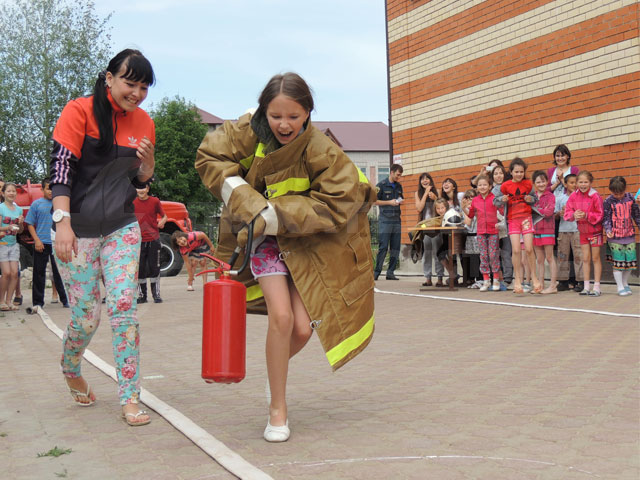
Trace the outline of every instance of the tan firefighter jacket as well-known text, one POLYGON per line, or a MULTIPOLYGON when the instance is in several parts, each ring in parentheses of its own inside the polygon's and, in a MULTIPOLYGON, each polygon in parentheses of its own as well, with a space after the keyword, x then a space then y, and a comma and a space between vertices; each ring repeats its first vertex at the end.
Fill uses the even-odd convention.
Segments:
MULTIPOLYGON (((308 121, 305 130, 290 143, 272 151, 258 139, 250 124, 251 117, 248 113, 234 123, 228 121, 216 130, 207 134, 198 150, 195 165, 204 183, 215 196, 224 202, 220 225, 216 256, 227 262, 236 244, 235 234, 241 226, 260 214, 267 220, 265 234, 275 235, 283 258, 311 319, 311 326, 317 333, 332 368, 336 370, 364 349, 371 339, 374 328, 373 262, 367 213, 376 198, 375 189, 341 149, 308 121)), ((239 278, 247 287, 248 312, 266 313, 261 289, 247 268, 239 278)), ((237 264, 242 263, 242 254, 237 264)))

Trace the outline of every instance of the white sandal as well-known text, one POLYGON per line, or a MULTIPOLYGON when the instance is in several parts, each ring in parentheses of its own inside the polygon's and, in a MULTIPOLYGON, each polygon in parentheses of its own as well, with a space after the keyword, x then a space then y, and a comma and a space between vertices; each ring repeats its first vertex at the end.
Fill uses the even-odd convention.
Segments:
POLYGON ((81 407, 88 407, 93 405, 96 401, 91 399, 91 394, 93 393, 89 384, 87 382, 87 388, 86 392, 83 392, 68 386, 70 393, 74 400, 77 405, 81 407), (80 396, 89 400, 88 402, 80 402, 80 396))
POLYGON ((135 421, 139 416, 144 415, 148 415, 148 412, 144 410, 140 410, 136 413, 123 413, 122 416, 123 420, 130 426, 140 426, 149 424, 151 421, 151 417, 146 421, 139 421, 141 422, 135 421), (130 420, 130 416, 131 418, 133 420, 130 420))

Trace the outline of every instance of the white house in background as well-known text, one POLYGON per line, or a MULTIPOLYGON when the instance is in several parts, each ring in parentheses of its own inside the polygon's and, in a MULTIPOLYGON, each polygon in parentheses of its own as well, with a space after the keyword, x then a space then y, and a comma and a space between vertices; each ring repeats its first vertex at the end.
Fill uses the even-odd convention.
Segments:
MULTIPOLYGON (((314 121, 313 125, 331 138, 336 144, 340 146, 351 159, 374 185, 388 176, 390 167, 389 148, 389 127, 381 122, 364 122, 314 121)), ((209 126, 210 130, 214 130, 222 124, 224 120, 201 109, 197 108, 203 122, 209 126)))
POLYGON ((374 185, 388 176, 390 167, 389 148, 389 127, 381 122, 361 122, 317 121, 312 123, 343 149, 343 150, 374 185))

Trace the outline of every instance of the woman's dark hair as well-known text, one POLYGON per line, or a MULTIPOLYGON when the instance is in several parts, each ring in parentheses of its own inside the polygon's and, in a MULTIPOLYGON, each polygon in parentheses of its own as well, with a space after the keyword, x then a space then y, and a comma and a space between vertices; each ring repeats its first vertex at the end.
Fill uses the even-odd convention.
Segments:
POLYGON ((526 172, 527 168, 527 164, 520 158, 519 157, 515 157, 510 163, 509 167, 509 171, 512 172, 516 165, 517 166, 522 166, 525 172, 526 172))
POLYGON ((619 194, 625 192, 626 188, 626 181, 624 177, 620 176, 615 176, 610 179, 609 185, 609 190, 613 193, 619 194))
POLYGON ((256 116, 265 115, 267 107, 272 100, 281 93, 290 98, 302 106, 304 110, 310 113, 314 108, 314 103, 311 89, 302 77, 295 73, 291 72, 275 75, 268 82, 261 93, 258 100, 259 105, 255 113, 256 116))
POLYGON ((496 166, 500 166, 504 168, 504 166, 501 160, 497 159, 493 159, 487 164, 490 165, 495 164, 496 166))
POLYGON ((448 194, 445 192, 443 188, 441 188, 441 197, 447 199, 445 200, 453 202, 454 207, 455 206, 459 206, 458 194, 458 190, 457 183, 452 178, 448 177, 442 183, 444 186, 444 183, 448 182, 452 183, 453 187, 452 198, 449 198, 448 194))
POLYGON ((112 107, 107 95, 106 78, 106 72, 110 72, 115 77, 124 65, 124 72, 121 78, 136 82, 141 82, 152 86, 155 82, 155 77, 151 64, 140 51, 132 49, 125 49, 111 59, 105 71, 99 73, 94 87, 93 108, 94 114, 98 127, 100 136, 97 147, 99 151, 106 152, 112 148, 113 144, 113 140, 112 107))
POLYGON ((502 171, 503 175, 503 182, 504 182, 511 179, 511 175, 510 174, 503 165, 496 165, 493 170, 492 169, 491 176, 492 184, 495 183, 494 176, 495 172, 498 171, 502 171))
POLYGON ((571 153, 567 146, 563 144, 559 144, 553 151, 553 165, 557 165, 555 158, 557 152, 558 152, 567 156, 567 165, 571 164, 570 163, 571 157, 571 153))
POLYGON ((188 235, 180 230, 175 230, 171 237, 171 245, 174 250, 179 250, 180 246, 177 243, 178 238, 188 238, 188 235))
MULTIPOLYGON (((435 189, 435 184, 430 174, 426 172, 425 172, 420 175, 418 185, 418 195, 421 199, 424 194, 425 190, 425 189, 422 185, 422 179, 427 178, 431 181, 432 190, 438 197, 438 193, 436 187, 435 189)), ((427 202, 432 201, 431 199, 427 198, 427 202)))
POLYGON ((542 170, 537 170, 533 173, 532 178, 532 182, 536 183, 535 182, 538 177, 542 177, 547 181, 548 181, 548 177, 546 172, 542 170))

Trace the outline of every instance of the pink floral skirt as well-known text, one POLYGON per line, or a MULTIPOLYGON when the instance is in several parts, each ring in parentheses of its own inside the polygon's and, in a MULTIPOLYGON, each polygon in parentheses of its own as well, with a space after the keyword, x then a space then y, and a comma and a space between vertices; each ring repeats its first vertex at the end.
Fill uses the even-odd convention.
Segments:
POLYGON ((262 243, 257 246, 254 253, 251 256, 251 271, 256 279, 261 277, 273 275, 289 275, 288 269, 281 257, 280 250, 276 238, 272 236, 267 236, 262 243))

